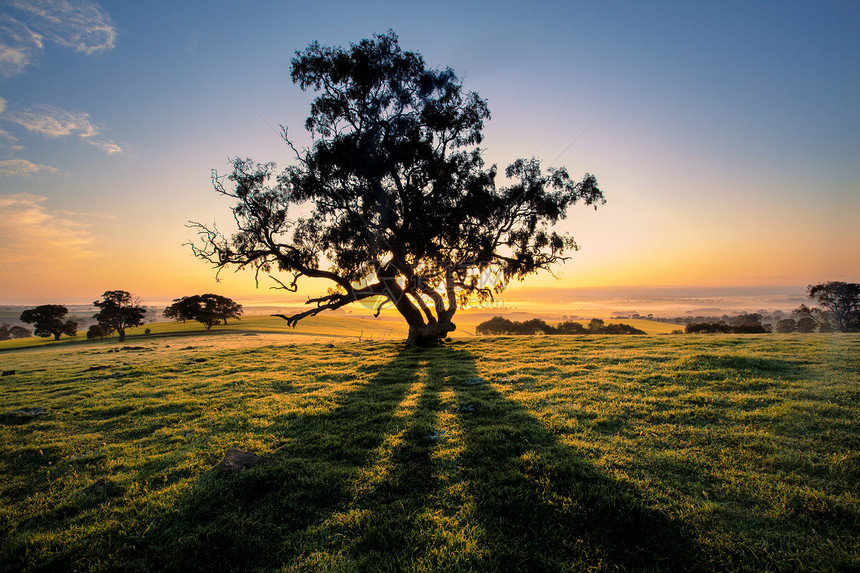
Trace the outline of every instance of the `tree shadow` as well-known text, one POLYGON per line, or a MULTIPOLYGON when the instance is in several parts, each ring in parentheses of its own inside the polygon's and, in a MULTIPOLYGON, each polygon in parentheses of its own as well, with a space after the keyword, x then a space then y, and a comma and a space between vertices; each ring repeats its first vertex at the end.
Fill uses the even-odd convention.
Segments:
POLYGON ((523 406, 506 398, 489 384, 480 382, 472 355, 465 350, 448 349, 432 362, 431 376, 447 379, 454 388, 465 439, 465 448, 461 457, 461 471, 475 505, 475 517, 483 526, 488 569, 510 571, 601 570, 704 570, 699 549, 680 524, 658 511, 648 508, 636 488, 611 477, 585 460, 571 447, 563 443, 523 406))
MULTIPOLYGON (((329 544, 339 541, 335 529, 326 520, 356 503, 355 485, 362 471, 374 463, 374 457, 390 434, 403 426, 396 416, 398 408, 415 384, 419 362, 414 352, 404 350, 379 369, 371 381, 342 396, 334 407, 327 411, 274 422, 283 424, 282 445, 273 455, 270 463, 229 475, 219 475, 214 471, 207 472, 177 501, 122 534, 122 549, 116 551, 116 541, 97 535, 84 540, 77 548, 69 548, 63 558, 67 560, 93 554, 97 544, 111 545, 118 559, 144 570, 191 571, 278 569, 295 558, 317 536, 329 544)), ((430 484, 422 463, 407 463, 409 470, 399 481, 401 487, 386 493, 392 497, 408 489, 405 484, 430 484)), ((432 393, 421 398, 419 407, 432 409, 432 393)), ((398 452, 399 457, 422 459, 420 452, 398 452)))
MULTIPOLYGON (((157 497, 144 497, 139 508, 118 516, 133 519, 76 539, 77 543, 40 565, 50 568, 67 562, 86 569, 95 557, 109 554, 135 569, 168 571, 295 570, 421 570, 542 571, 593 569, 649 570, 698 569, 698 550, 679 524, 646 506, 635 488, 605 475, 564 444, 524 407, 504 397, 489 384, 465 384, 478 376, 474 356, 467 351, 444 347, 419 350, 406 348, 378 369, 370 381, 343 394, 331 410, 275 421, 282 429, 282 445, 272 456, 273 462, 226 476, 207 471, 188 491, 161 507, 157 497), (442 415, 458 427, 457 437, 446 443, 439 436, 439 420, 442 415), (446 446, 453 452, 442 469, 438 453, 446 446), (450 488, 463 492, 451 499, 450 488)), ((104 497, 99 503, 121 502, 114 497, 104 497)))

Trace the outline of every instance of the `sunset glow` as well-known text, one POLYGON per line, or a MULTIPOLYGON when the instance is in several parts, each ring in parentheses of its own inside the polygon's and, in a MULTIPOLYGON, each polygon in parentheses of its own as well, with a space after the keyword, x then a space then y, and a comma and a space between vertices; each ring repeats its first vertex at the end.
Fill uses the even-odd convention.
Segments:
POLYGON ((561 226, 583 247, 555 275, 542 274, 512 288, 533 290, 534 301, 544 301, 546 289, 758 287, 802 293, 806 284, 829 280, 860 281, 860 107, 860 43, 855 29, 860 7, 851 3, 792 5, 772 1, 746 7, 653 4, 593 5, 546 2, 526 11, 501 4, 491 10, 443 2, 427 8, 392 2, 364 2, 360 14, 352 3, 292 6, 262 1, 240 10, 212 9, 208 3, 98 3, 88 0, 79 7, 60 3, 42 12, 9 4, 0 9, 12 28, 33 30, 39 42, 15 34, 0 42, 0 304, 89 303, 107 289, 127 289, 153 305, 196 292, 218 292, 242 302, 295 304, 329 286, 309 280, 297 295, 270 289, 276 283, 263 276, 258 289, 250 272, 216 274, 190 252, 188 220, 212 223, 230 233, 229 203, 212 191, 210 171, 228 171, 227 157, 238 156, 285 166, 293 156, 277 133, 283 124, 302 146, 310 142, 303 129, 311 96, 289 82, 289 58, 313 41, 340 46, 394 28, 404 49, 421 52, 431 67, 451 67, 469 88, 488 100, 492 118, 485 128, 485 157, 502 168, 518 157, 541 157, 545 165, 566 166, 573 177, 595 173, 608 202, 598 210, 575 205, 561 226))

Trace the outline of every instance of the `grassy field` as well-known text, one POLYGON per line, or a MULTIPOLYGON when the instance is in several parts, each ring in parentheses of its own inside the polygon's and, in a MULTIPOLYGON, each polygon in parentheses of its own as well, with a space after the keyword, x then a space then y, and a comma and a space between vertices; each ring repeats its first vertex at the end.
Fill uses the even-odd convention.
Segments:
POLYGON ((390 341, 332 337, 334 344, 293 344, 290 337, 254 333, 169 337, 167 332, 145 338, 48 346, 0 352, 1 369, 17 372, 0 380, 0 570, 315 571, 512 571, 651 570, 828 571, 860 570, 860 337, 847 335, 582 336, 456 339, 441 348, 411 349, 390 341), (230 446, 271 458, 267 464, 229 476, 212 470, 230 446))

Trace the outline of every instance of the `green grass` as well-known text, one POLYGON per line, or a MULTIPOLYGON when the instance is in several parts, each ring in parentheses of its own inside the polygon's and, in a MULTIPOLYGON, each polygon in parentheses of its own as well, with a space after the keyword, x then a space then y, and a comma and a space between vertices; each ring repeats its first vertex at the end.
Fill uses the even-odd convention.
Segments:
POLYGON ((392 571, 773 570, 797 571, 860 570, 860 337, 850 335, 576 336, 457 339, 442 348, 411 349, 392 342, 360 342, 345 337, 332 348, 319 344, 254 345, 254 337, 237 346, 186 345, 182 338, 150 338, 142 348, 125 349, 111 341, 2 352, 2 369, 17 372, 0 380, 0 570, 392 571), (231 446, 272 458, 270 463, 234 475, 220 476, 212 469, 231 446), (17 412, 23 408, 45 408, 45 415, 30 417, 17 412))

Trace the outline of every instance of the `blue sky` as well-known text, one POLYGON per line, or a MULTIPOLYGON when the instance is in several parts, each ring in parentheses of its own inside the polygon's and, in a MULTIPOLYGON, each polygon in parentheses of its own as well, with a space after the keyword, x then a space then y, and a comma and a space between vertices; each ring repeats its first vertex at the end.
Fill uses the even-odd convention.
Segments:
POLYGON ((154 302, 211 290, 241 299, 282 300, 278 291, 256 290, 250 274, 227 275, 222 283, 181 244, 193 237, 184 225, 189 219, 229 224, 229 205, 211 191, 210 169, 226 170, 228 157, 241 156, 285 165, 290 156, 276 131, 283 124, 299 142, 306 141, 302 127, 311 97, 289 81, 289 59, 311 41, 340 46, 394 28, 404 49, 420 51, 431 66, 452 67, 468 87, 488 100, 493 117, 485 131, 486 158, 502 167, 518 157, 541 157, 545 164, 566 165, 573 174, 595 173, 609 201, 598 212, 575 208, 564 225, 584 248, 554 278, 543 275, 526 284, 540 287, 659 286, 798 286, 826 280, 860 280, 860 44, 856 30, 860 9, 857 2, 593 2, 431 2, 48 2, 32 1, 0 3, 0 303, 87 302, 109 289, 126 289, 154 302))

